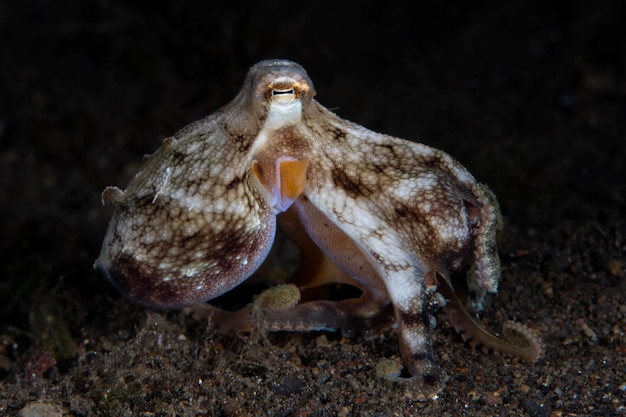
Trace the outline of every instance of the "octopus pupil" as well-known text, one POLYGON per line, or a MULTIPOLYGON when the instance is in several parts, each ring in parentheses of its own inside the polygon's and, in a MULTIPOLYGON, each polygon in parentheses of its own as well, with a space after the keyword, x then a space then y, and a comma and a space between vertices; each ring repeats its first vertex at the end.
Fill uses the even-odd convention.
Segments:
POLYGON ((294 90, 293 89, 289 89, 287 90, 273 90, 272 93, 273 96, 277 95, 288 94, 294 94, 294 90))

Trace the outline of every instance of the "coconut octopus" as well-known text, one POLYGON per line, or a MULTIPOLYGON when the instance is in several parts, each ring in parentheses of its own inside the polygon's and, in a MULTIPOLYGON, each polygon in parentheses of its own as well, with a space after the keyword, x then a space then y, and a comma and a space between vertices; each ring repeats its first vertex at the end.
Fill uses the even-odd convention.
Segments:
POLYGON ((491 335, 471 316, 465 308, 467 287, 472 288, 476 306, 485 292, 496 292, 501 276, 495 237, 502 223, 495 195, 448 154, 428 146, 375 132, 339 117, 317 102, 312 81, 301 66, 285 59, 260 61, 250 69, 240 92, 229 104, 164 140, 160 148, 150 156, 125 190, 107 186, 102 202, 116 206, 95 267, 126 296, 144 305, 160 308, 177 308, 204 303, 234 288, 256 271, 267 256, 279 226, 301 251, 301 264, 288 284, 263 291, 251 305, 234 312, 210 309, 214 324, 223 329, 240 330, 255 326, 274 331, 341 330, 347 334, 397 323, 401 358, 408 374, 388 374, 385 378, 409 385, 413 400, 435 398, 445 385, 447 374, 436 364, 430 344, 435 310, 443 305, 457 331, 474 344, 533 361, 542 356, 542 344, 530 329, 512 321, 504 325, 509 341, 491 335), (322 290, 329 282, 359 288, 359 296, 340 299, 326 299, 322 290), (453 286, 452 275, 469 268, 468 283, 453 286))

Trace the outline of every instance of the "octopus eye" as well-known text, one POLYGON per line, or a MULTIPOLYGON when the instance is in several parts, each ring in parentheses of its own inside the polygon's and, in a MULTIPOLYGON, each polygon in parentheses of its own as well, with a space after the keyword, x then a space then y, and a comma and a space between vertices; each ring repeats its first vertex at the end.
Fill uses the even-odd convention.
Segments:
POLYGON ((304 80, 284 75, 286 76, 280 76, 272 80, 267 86, 267 92, 271 100, 278 103, 287 103, 302 99, 306 95, 309 90, 308 83, 304 80))

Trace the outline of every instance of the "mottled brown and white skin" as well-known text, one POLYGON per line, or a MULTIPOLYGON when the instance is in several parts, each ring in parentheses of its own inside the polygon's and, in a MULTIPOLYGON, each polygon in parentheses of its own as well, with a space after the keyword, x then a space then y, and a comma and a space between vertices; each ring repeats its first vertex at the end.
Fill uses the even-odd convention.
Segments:
MULTIPOLYGON (((269 291, 256 309, 244 310, 244 317, 255 312, 256 324, 272 330, 342 329, 345 333, 367 329, 395 312, 403 361, 412 378, 389 377, 414 384, 415 399, 434 398, 445 384, 446 374, 436 365, 431 348, 430 328, 435 326, 431 314, 443 297, 433 297, 439 289, 448 300, 449 314, 457 330, 478 344, 535 361, 541 354, 541 343, 522 325, 511 325, 507 328, 523 336, 519 346, 492 336, 467 314, 449 279, 466 258, 473 264, 475 282, 483 291, 496 292, 500 277, 500 265, 494 237, 500 225, 499 209, 493 194, 448 154, 425 145, 377 133, 339 117, 315 101, 313 83, 301 65, 285 60, 267 60, 252 66, 236 99, 215 113, 182 129, 162 144, 130 182, 125 192, 109 186, 103 194, 103 202, 116 205, 96 266, 123 294, 146 306, 174 308, 197 304, 221 295, 247 279, 265 259, 273 243, 277 222, 302 251, 302 264, 290 282, 295 290, 281 308, 282 299, 269 291), (304 295, 330 282, 353 285, 362 291, 361 297, 332 301, 304 295)), ((231 327, 243 326, 242 313, 218 316, 221 321, 232 320, 231 327)))

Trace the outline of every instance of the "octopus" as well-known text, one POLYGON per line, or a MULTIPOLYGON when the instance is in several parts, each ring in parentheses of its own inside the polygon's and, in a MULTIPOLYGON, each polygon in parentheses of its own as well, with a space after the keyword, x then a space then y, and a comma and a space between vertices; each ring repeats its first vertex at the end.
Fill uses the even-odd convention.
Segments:
POLYGON ((423 144, 378 133, 339 117, 316 101, 314 85, 303 67, 289 60, 264 60, 251 67, 238 94, 231 102, 214 113, 187 126, 163 141, 125 188, 106 187, 101 200, 115 209, 94 267, 127 297, 147 307, 179 308, 201 304, 236 288, 259 268, 273 244, 278 227, 300 250, 301 262, 288 283, 262 292, 251 304, 236 311, 214 309, 213 322, 223 329, 241 329, 257 326, 273 331, 340 331, 347 335, 396 325, 404 371, 383 375, 386 379, 408 386, 414 400, 437 398, 448 378, 435 361, 431 339, 435 312, 443 306, 456 330, 471 344, 535 362, 542 354, 542 343, 531 329, 513 321, 504 325, 506 340, 489 333, 468 311, 468 305, 480 308, 484 294, 497 292, 501 274, 495 234, 503 222, 495 195, 448 154, 423 144), (327 296, 332 284, 358 288, 358 295, 336 299, 327 296))

